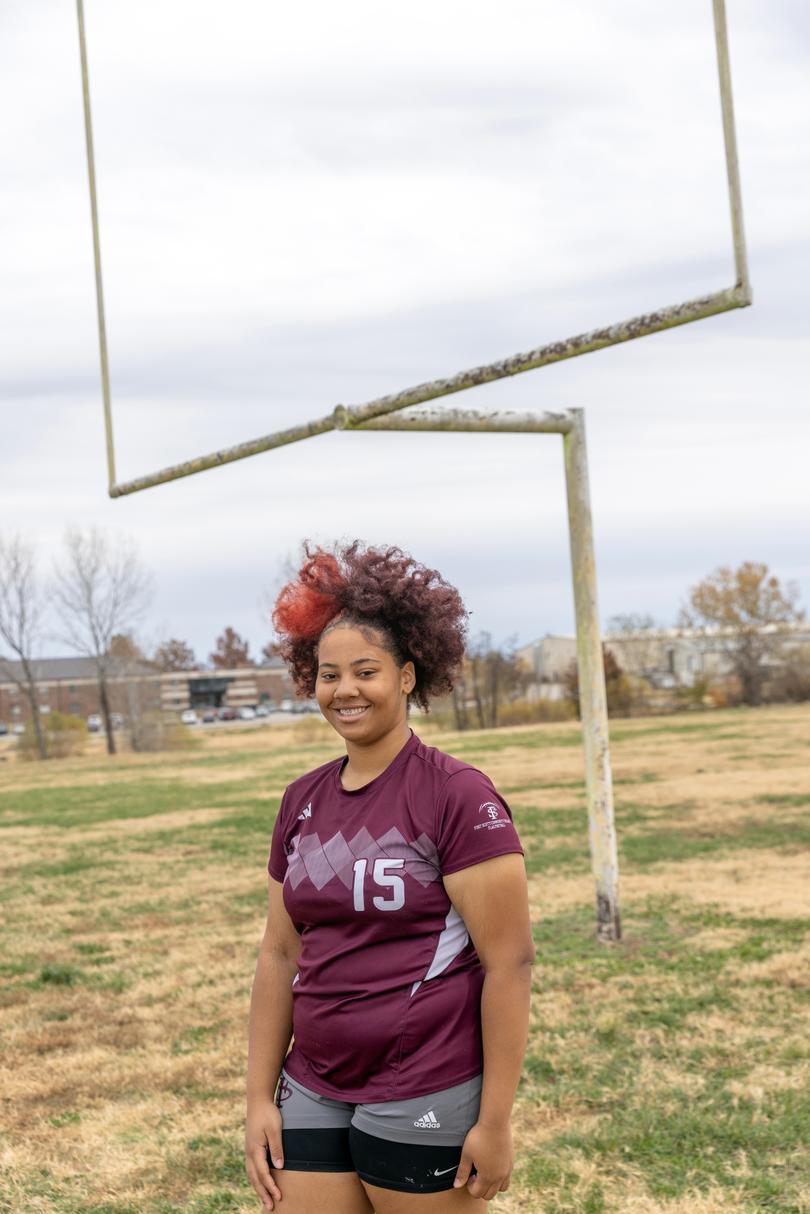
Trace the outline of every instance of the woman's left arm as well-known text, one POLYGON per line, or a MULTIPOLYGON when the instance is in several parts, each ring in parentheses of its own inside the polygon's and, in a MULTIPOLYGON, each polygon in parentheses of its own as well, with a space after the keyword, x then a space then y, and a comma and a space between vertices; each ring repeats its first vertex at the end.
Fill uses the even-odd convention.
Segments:
POLYGON ((527 1042, 532 966, 535 955, 529 913, 526 874, 522 855, 509 853, 444 876, 445 890, 465 923, 485 973, 481 1002, 484 1066, 479 1118, 465 1139, 455 1186, 466 1184, 472 1196, 488 1200, 508 1187, 513 1161, 510 1118, 527 1042), (475 1166, 477 1174, 470 1179, 471 1168, 475 1166))

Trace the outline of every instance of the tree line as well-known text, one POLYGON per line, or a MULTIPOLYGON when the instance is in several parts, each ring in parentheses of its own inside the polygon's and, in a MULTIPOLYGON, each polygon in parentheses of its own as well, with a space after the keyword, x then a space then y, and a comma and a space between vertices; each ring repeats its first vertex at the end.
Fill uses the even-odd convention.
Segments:
MULTIPOLYGON (((810 645, 786 646, 786 630, 805 621, 805 611, 800 607, 798 587, 792 582, 783 586, 764 563, 745 561, 736 568, 722 565, 691 588, 677 616, 676 629, 689 630, 696 639, 710 639, 712 647, 723 659, 726 673, 721 677, 698 673, 691 683, 679 686, 669 697, 670 706, 687 708, 715 704, 758 706, 766 701, 810 701, 810 645)), ((526 700, 527 689, 535 677, 518 658, 513 641, 498 646, 484 633, 470 644, 462 675, 442 716, 460 730, 579 716, 579 674, 576 660, 570 662, 562 673, 563 700, 526 700)), ((602 649, 609 715, 624 716, 651 711, 652 681, 662 648, 658 633, 664 626, 648 615, 629 613, 612 616, 606 631, 624 642, 632 637, 632 646, 622 646, 623 660, 604 642, 602 649)))
MULTIPOLYGON (((49 755, 37 684, 36 658, 47 640, 93 662, 109 754, 117 752, 109 686, 112 673, 191 670, 198 666, 193 650, 185 641, 173 637, 162 641, 148 654, 134 635, 153 598, 154 580, 132 540, 95 529, 67 529, 62 551, 45 579, 39 573, 34 545, 19 534, 0 535, 0 651, 0 677, 16 685, 28 704, 37 752, 42 759, 49 755)), ((228 626, 217 640, 209 659, 214 669, 253 664, 248 643, 228 626)), ((261 651, 265 659, 274 653, 271 641, 261 651)), ((135 689, 130 689, 131 711, 136 712, 135 689)))
MULTIPOLYGON (((113 673, 180 672, 200 668, 192 648, 180 638, 165 638, 148 653, 136 639, 136 630, 153 599, 154 581, 132 541, 94 529, 68 529, 65 534, 63 549, 47 579, 39 576, 33 545, 18 534, 0 537, 0 649, 0 675, 15 684, 28 702, 37 751, 43 759, 49 754, 36 679, 36 656, 47 639, 93 662, 109 753, 116 750, 108 681, 113 673)), ((757 706, 768 693, 780 699, 810 699, 810 651, 801 649, 788 653, 784 646, 784 628, 806 620, 795 584, 782 585, 764 563, 745 561, 736 569, 723 565, 690 589, 676 626, 713 638, 737 684, 736 702, 757 706), (773 669, 781 673, 774 684, 773 669)), ((574 661, 564 673, 565 704, 551 701, 529 704, 526 694, 535 674, 519 659, 514 638, 498 645, 487 632, 470 640, 463 667, 449 703, 438 706, 437 715, 461 730, 573 715, 579 707, 578 671, 574 661)), ((658 626, 650 616, 630 614, 611 617, 609 632, 634 639, 632 660, 623 669, 613 651, 603 646, 609 712, 620 716, 645 707, 644 682, 658 645, 653 635, 658 626)), ((214 670, 256 665, 247 641, 228 625, 207 657, 214 670)), ((697 678, 685 696, 696 704, 707 690, 707 679, 697 678)), ((272 639, 261 650, 260 661, 276 656, 272 639)), ((139 706, 132 699, 133 716, 139 706)))

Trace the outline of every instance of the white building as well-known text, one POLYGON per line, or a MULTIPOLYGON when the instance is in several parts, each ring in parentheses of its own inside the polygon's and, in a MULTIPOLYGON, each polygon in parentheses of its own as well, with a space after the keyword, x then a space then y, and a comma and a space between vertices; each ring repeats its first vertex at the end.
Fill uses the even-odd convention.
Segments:
MULTIPOLYGON (((718 627, 705 630, 682 628, 658 629, 604 633, 602 639, 625 672, 648 681, 652 686, 663 689, 692 685, 698 678, 721 679, 731 673, 732 667, 729 651, 737 634, 735 629, 718 627)), ((534 676, 534 689, 529 692, 529 698, 558 698, 562 693, 562 681, 566 670, 576 658, 576 637, 549 634, 518 649, 517 654, 534 676)), ((762 631, 778 637, 784 654, 810 646, 810 624, 766 625, 762 631)), ((764 663, 778 670, 783 662, 774 658, 764 663)))

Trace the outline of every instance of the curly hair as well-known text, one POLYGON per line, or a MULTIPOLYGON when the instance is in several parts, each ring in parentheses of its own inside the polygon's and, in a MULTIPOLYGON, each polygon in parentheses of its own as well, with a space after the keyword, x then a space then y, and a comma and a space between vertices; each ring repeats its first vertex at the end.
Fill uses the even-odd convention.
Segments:
POLYGON ((449 693, 462 663, 465 649, 467 613, 458 591, 446 582, 437 571, 426 568, 397 547, 369 548, 357 540, 344 547, 330 551, 304 543, 305 560, 295 579, 284 586, 277 598, 272 619, 279 637, 279 651, 300 694, 314 696, 320 638, 329 627, 347 623, 374 633, 400 666, 410 659, 414 665, 417 680, 409 698, 427 711, 430 698, 449 693))

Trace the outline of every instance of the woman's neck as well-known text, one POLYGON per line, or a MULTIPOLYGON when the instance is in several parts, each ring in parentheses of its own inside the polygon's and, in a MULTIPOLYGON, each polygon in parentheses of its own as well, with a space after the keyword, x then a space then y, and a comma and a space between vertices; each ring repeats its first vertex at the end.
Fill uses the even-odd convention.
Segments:
POLYGON ((347 740, 348 761, 341 774, 341 783, 346 790, 351 791, 368 784, 386 769, 409 740, 412 732, 406 720, 403 720, 389 733, 368 746, 360 746, 347 740))

